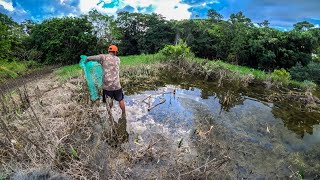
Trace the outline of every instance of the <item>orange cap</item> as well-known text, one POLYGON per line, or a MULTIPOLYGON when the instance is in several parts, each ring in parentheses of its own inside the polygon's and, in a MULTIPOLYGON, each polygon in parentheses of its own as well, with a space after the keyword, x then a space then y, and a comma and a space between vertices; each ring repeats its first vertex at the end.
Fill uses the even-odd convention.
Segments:
POLYGON ((109 52, 118 52, 118 47, 114 45, 110 45, 108 49, 109 52))

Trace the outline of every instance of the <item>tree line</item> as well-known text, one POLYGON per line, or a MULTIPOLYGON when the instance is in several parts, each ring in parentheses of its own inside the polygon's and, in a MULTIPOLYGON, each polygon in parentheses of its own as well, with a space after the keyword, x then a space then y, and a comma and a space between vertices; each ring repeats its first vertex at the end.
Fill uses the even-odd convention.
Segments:
POLYGON ((108 44, 117 44, 120 48, 120 55, 151 54, 156 53, 168 44, 174 44, 181 40, 185 41, 197 57, 211 59, 220 59, 230 63, 247 66, 268 71, 281 68, 289 69, 297 65, 304 67, 308 66, 312 60, 313 53, 315 60, 320 51, 320 29, 305 21, 294 24, 294 29, 289 31, 282 31, 269 27, 268 21, 255 24, 241 12, 231 14, 228 20, 224 20, 223 16, 214 10, 208 10, 208 18, 204 19, 174 20, 167 20, 159 14, 148 14, 121 12, 115 17, 101 14, 96 10, 92 10, 88 14, 77 17, 67 17, 47 19, 39 23, 28 20, 21 23, 14 22, 12 18, 0 13, 0 58, 10 60, 34 60, 41 63, 50 64, 67 64, 78 63, 80 54, 91 54, 106 53, 108 44))

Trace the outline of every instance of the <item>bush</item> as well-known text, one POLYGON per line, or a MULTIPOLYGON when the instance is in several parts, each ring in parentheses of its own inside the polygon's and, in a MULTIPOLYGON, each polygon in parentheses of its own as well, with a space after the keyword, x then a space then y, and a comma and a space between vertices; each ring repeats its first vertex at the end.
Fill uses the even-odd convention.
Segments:
POLYGON ((160 54, 164 55, 166 58, 166 60, 177 60, 184 59, 192 57, 194 57, 194 55, 190 50, 186 43, 181 40, 180 39, 179 44, 175 45, 166 45, 160 52, 160 54))
POLYGON ((291 77, 290 73, 285 70, 286 69, 281 68, 280 70, 276 70, 278 69, 274 70, 274 71, 271 75, 272 79, 274 82, 286 85, 288 84, 291 78, 291 77))
POLYGON ((16 61, 0 60, 0 82, 2 82, 8 79, 14 78, 12 79, 14 79, 18 77, 19 76, 26 74, 31 70, 42 67, 40 66, 42 65, 34 61, 26 61, 20 62, 22 61, 16 61))
POLYGON ((35 61, 31 60, 30 61, 26 61, 25 63, 27 68, 30 69, 34 69, 42 67, 43 66, 39 63, 35 61))
POLYGON ((312 62, 306 66, 303 66, 299 63, 295 66, 290 69, 290 73, 291 73, 293 79, 299 81, 303 81, 307 80, 308 81, 312 81, 318 84, 320 84, 320 75, 319 77, 320 71, 320 63, 314 62, 312 62))

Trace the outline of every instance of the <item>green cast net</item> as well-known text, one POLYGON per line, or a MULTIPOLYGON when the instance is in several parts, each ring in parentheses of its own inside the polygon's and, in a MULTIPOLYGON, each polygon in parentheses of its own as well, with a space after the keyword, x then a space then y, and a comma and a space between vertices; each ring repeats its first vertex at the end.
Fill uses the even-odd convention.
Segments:
POLYGON ((99 93, 102 87, 102 68, 100 64, 96 61, 86 61, 87 56, 85 55, 81 55, 80 57, 81 59, 79 64, 82 69, 83 69, 88 86, 91 100, 94 101, 98 100, 100 98, 99 93))

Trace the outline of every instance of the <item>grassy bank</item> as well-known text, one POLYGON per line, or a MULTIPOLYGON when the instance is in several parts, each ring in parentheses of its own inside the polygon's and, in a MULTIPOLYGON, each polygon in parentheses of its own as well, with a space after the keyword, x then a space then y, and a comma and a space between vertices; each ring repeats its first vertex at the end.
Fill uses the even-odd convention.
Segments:
MULTIPOLYGON (((140 65, 153 64, 153 63, 160 62, 161 56, 162 55, 156 54, 152 55, 138 55, 126 56, 122 56, 120 57, 121 61, 121 68, 125 68, 132 67, 140 65)), ((58 69, 55 73, 60 81, 65 81, 73 77, 76 77, 81 75, 82 71, 78 63, 74 65, 71 65, 62 67, 58 69)))
MULTIPOLYGON (((287 86, 295 88, 306 89, 312 89, 316 88, 316 84, 309 81, 301 82, 293 80, 289 78, 284 78, 280 75, 251 68, 243 66, 235 65, 224 62, 219 60, 217 61, 209 61, 204 59, 198 58, 193 58, 185 61, 189 64, 196 64, 202 69, 203 73, 218 73, 221 71, 226 71, 227 74, 231 74, 235 77, 242 79, 250 78, 254 80, 263 82, 279 86, 287 86)), ((162 55, 158 54, 152 55, 143 55, 125 56, 121 57, 121 69, 126 68, 135 67, 141 65, 151 65, 154 63, 165 62, 169 62, 178 63, 174 61, 167 61, 162 55)), ((66 66, 59 68, 56 72, 56 74, 60 80, 64 81, 77 76, 81 75, 82 71, 78 64, 66 66)))
POLYGON ((269 83, 268 82, 278 86, 287 86, 292 88, 309 89, 314 89, 318 86, 314 83, 309 81, 300 82, 300 81, 293 80, 289 78, 285 78, 281 77, 281 75, 275 73, 267 72, 252 68, 227 63, 220 60, 214 61, 208 61, 204 59, 198 58, 196 58, 188 61, 194 61, 198 63, 198 64, 202 64, 205 60, 207 65, 209 65, 211 71, 220 70, 225 70, 229 72, 233 73, 239 77, 240 78, 245 78, 249 76, 253 77, 254 80, 257 80, 262 82, 269 83))
POLYGON ((16 79, 17 77, 25 75, 37 70, 41 69, 43 66, 40 64, 34 61, 14 61, 0 60, 0 83, 2 83, 5 81, 12 79, 16 79))

